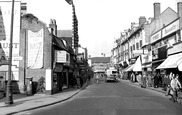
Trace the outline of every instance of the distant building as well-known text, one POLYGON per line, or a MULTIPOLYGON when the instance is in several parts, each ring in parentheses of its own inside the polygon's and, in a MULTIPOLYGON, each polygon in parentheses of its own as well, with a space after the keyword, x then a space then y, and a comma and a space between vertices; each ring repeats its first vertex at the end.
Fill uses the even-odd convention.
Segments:
POLYGON ((108 57, 94 57, 87 59, 90 60, 92 69, 94 72, 105 72, 106 69, 110 67, 110 59, 112 58, 108 57))

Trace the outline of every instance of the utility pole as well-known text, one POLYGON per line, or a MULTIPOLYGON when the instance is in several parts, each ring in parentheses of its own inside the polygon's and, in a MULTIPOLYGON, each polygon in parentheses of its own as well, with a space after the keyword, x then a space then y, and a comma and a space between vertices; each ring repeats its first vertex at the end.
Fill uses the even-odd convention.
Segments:
POLYGON ((5 103, 5 104, 9 104, 7 105, 12 104, 13 104, 13 98, 12 87, 11 78, 12 72, 11 74, 12 59, 12 49, 13 35, 13 28, 14 14, 14 0, 12 0, 12 6, 11 19, 11 23, 10 38, 9 53, 9 58, 8 73, 8 79, 6 91, 6 99, 7 99, 5 103))

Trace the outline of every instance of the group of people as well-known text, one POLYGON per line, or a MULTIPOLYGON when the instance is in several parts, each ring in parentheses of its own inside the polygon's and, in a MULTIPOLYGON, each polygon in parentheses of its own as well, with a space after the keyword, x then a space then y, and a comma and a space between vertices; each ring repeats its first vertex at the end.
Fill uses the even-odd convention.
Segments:
POLYGON ((166 95, 170 95, 169 94, 172 96, 172 100, 175 101, 173 102, 178 101, 176 100, 178 95, 177 93, 180 89, 181 91, 182 85, 180 79, 179 81, 179 76, 177 73, 175 76, 175 74, 171 72, 169 76, 170 82, 170 83, 167 88, 166 93, 166 95))

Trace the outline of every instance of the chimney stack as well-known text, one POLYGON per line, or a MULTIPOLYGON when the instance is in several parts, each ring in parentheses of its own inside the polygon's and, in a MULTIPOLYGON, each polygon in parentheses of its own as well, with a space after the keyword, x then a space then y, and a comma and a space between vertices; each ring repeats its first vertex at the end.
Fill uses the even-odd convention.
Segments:
POLYGON ((157 18, 160 14, 161 13, 160 8, 160 3, 156 3, 152 4, 154 5, 154 19, 156 19, 156 16, 157 18))
POLYGON ((49 26, 51 29, 52 34, 56 35, 57 37, 57 29, 56 20, 54 19, 50 19, 50 23, 49 26))
POLYGON ((143 25, 146 21, 146 20, 145 16, 140 16, 139 19, 139 26, 143 25))
POLYGON ((177 9, 178 17, 180 17, 180 22, 179 20, 180 24, 180 29, 182 26, 182 2, 178 2, 177 5, 177 9))

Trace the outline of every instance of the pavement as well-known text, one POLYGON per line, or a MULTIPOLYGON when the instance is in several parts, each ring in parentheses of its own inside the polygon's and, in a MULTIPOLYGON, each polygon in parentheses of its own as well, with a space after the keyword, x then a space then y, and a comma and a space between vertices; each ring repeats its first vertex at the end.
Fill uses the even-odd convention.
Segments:
MULTIPOLYGON (((7 105, 3 102, 7 101, 4 99, 0 99, 0 115, 9 115, 14 114, 25 111, 36 109, 43 107, 49 106, 58 103, 65 101, 71 98, 77 94, 81 91, 90 84, 87 82, 83 87, 79 89, 75 88, 76 89, 72 88, 57 94, 51 95, 40 94, 36 94, 32 96, 28 96, 21 94, 17 94, 13 95, 13 99, 14 103, 9 105, 7 105)), ((163 88, 160 88, 146 87, 146 89, 154 90, 163 93, 165 93, 166 92, 161 89, 163 88)), ((131 83, 131 84, 139 86, 139 83, 132 83, 128 80, 121 80, 119 81, 124 82, 131 83)))

